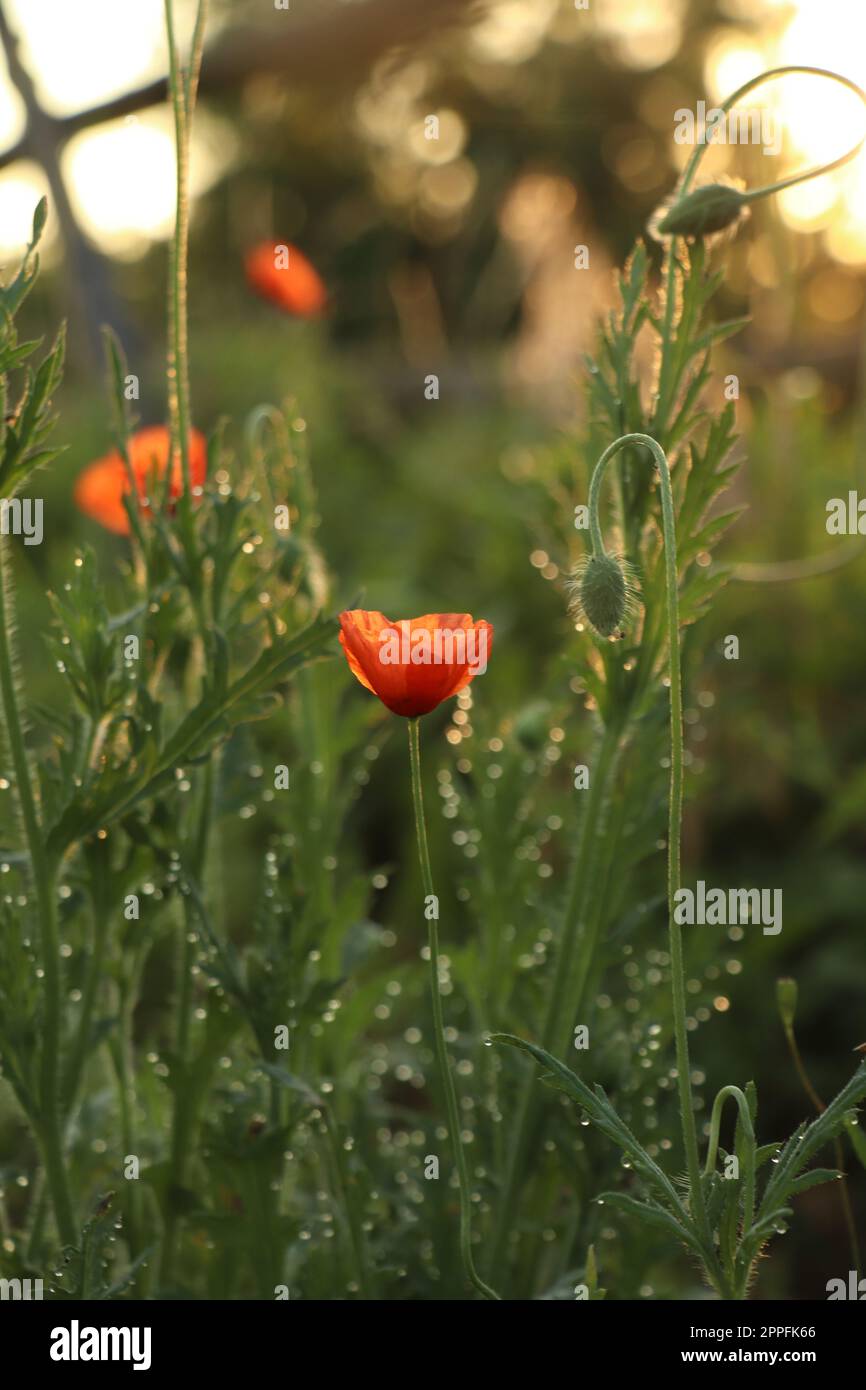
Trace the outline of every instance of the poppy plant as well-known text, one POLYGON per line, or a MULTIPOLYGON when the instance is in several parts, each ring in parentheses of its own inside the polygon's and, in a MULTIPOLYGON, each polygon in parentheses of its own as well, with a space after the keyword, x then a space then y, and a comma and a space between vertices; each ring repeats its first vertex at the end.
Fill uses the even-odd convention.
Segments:
POLYGON ((460 1250, 466 1276, 478 1292, 491 1301, 500 1297, 476 1272, 472 1250, 470 1180, 462 1141, 459 1109, 446 1045, 440 983, 440 961, 438 928, 439 900, 434 891, 423 799, 420 754, 420 718, 466 687, 475 676, 485 671, 493 634, 492 625, 482 620, 475 622, 469 614, 430 614, 393 624, 379 611, 353 610, 340 614, 340 641, 353 675, 394 713, 408 718, 411 785, 417 845, 424 896, 423 914, 427 925, 429 972, 436 1058, 448 1116, 448 1128, 458 1176, 460 1195, 460 1250))
POLYGON ((295 247, 285 243, 265 242, 257 245, 247 252, 245 259, 245 270, 248 283, 258 294, 276 304, 287 313, 302 318, 315 318, 321 314, 327 301, 327 291, 317 271, 308 259, 295 247))
MULTIPOLYGON (((131 527, 123 499, 131 490, 131 472, 141 510, 148 515, 151 509, 147 500, 155 483, 163 479, 168 465, 171 444, 169 430, 162 425, 147 427, 132 435, 127 442, 128 468, 120 452, 116 450, 90 464, 78 477, 74 492, 75 503, 81 511, 115 534, 129 535, 131 527)), ((191 429, 189 439, 190 482, 193 488, 201 487, 205 481, 207 464, 205 436, 191 429)), ((180 456, 173 460, 169 491, 170 500, 178 499, 184 489, 180 456)))

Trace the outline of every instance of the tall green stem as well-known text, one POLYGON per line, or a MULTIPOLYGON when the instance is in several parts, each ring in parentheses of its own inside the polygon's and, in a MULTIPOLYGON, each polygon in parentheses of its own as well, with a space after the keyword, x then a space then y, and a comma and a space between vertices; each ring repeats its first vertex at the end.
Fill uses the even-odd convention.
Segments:
MULTIPOLYGON (((135 1095, 133 1036, 133 1017, 137 984, 141 968, 141 956, 129 976, 114 987, 114 1005, 118 1022, 115 1034, 108 1044, 116 1077, 121 1137, 124 1157, 136 1153, 135 1095)), ((127 1187, 124 1232, 130 1256, 134 1258, 139 1252, 141 1242, 139 1230, 139 1198, 137 1181, 131 1180, 127 1187)))
POLYGON ((184 74, 179 67, 174 25, 173 0, 164 0, 168 47, 170 84, 175 130, 176 162, 176 219, 171 251, 169 302, 169 320, 170 340, 168 362, 169 409, 175 446, 180 454, 183 488, 180 510, 185 519, 185 530, 190 540, 191 482, 189 452, 190 403, 188 355, 187 267, 189 231, 189 138, 202 52, 208 0, 199 0, 189 66, 184 74))
POLYGON ((86 970, 79 1025, 64 1079, 63 1090, 64 1109, 68 1112, 73 1110, 90 1048, 94 1014, 100 986, 103 977, 108 929, 108 914, 103 903, 99 903, 95 916, 91 956, 86 970))
POLYGON ((44 1003, 40 1087, 39 1135, 46 1175, 61 1241, 66 1245, 74 1245, 77 1234, 63 1152, 59 1086, 62 992, 59 931, 56 896, 56 864, 48 858, 40 825, 18 703, 13 645, 13 602, 5 539, 0 540, 0 691, 6 727, 6 737, 14 769, 16 798, 29 856, 33 890, 35 894, 40 930, 40 943, 44 988, 44 1003))
POLYGON ((653 456, 660 475, 665 566, 669 653, 671 766, 670 771, 668 838, 668 894, 669 938, 678 1090, 683 1138, 691 1193, 692 1209, 703 1232, 708 1233, 701 1178, 696 1129, 692 1099, 686 1015, 686 998, 681 927, 675 917, 675 896, 680 887, 683 762, 683 728, 679 630, 679 597, 675 515, 669 468, 665 454, 656 440, 642 433, 630 433, 616 440, 603 452, 592 475, 589 492, 590 533, 594 555, 602 559, 605 555, 598 514, 600 489, 607 463, 621 450, 631 445, 644 445, 653 456))
POLYGON ((439 951, 437 910, 430 900, 435 898, 429 852, 421 777, 420 752, 420 720, 416 717, 408 720, 411 782, 418 852, 424 893, 428 903, 427 913, 430 983, 436 1057, 447 1108, 448 1124, 460 1188, 460 1249, 466 1275, 474 1287, 488 1300, 498 1300, 499 1295, 482 1280, 475 1269, 471 1246, 471 1197, 468 1170, 462 1142, 459 1112, 446 1044, 439 978, 439 951))
MULTIPOLYGON (((189 454, 190 408, 188 349, 187 267, 189 230, 189 141, 204 40, 208 0, 198 0, 189 64, 184 72, 179 65, 175 33, 173 0, 164 0, 176 152, 176 215, 170 262, 168 382, 169 414, 174 447, 180 454, 183 490, 178 509, 182 536, 190 563, 188 583, 203 651, 207 627, 193 525, 189 454)), ((197 1116, 188 1112, 182 1084, 188 1068, 193 1000, 192 973, 197 946, 192 930, 190 906, 185 900, 182 925, 183 941, 180 952, 178 1005, 175 1046, 179 1084, 173 1113, 170 1163, 173 1184, 183 1186, 197 1116)), ((202 880, 213 801, 213 765, 209 762, 203 775, 201 800, 191 859, 192 876, 197 885, 202 880)), ((161 1278, 166 1285, 171 1281, 178 1243, 178 1213, 171 1207, 166 1220, 161 1263, 161 1278)))

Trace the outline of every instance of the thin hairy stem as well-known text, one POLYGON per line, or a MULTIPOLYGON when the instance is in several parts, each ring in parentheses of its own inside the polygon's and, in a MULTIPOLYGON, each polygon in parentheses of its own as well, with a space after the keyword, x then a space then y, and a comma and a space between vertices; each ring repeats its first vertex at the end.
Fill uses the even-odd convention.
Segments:
POLYGON ((169 409, 173 448, 179 452, 184 491, 179 506, 186 519, 187 540, 191 538, 190 510, 191 506, 191 481, 189 451, 190 407, 188 347, 187 267, 189 231, 189 146, 191 123, 197 89, 209 0, 199 0, 196 17, 190 61, 186 73, 180 70, 175 36, 173 0, 164 0, 169 60, 170 87, 175 129, 176 161, 176 214, 170 261, 168 382, 169 409))
POLYGON ((462 1140, 459 1112, 445 1038, 439 976, 439 947, 437 913, 430 860, 422 790, 420 752, 420 720, 411 717, 408 721, 411 784, 418 853, 427 911, 430 983, 435 1047, 438 1068, 445 1096, 449 1131, 460 1187, 460 1250, 467 1278, 486 1299, 498 1301, 499 1295, 480 1278, 474 1265, 471 1234, 471 1196, 468 1170, 462 1140))
MULTIPOLYGON (((198 0, 189 64, 184 72, 179 65, 175 32, 173 0, 164 0, 171 96, 174 119, 176 154, 176 214, 170 261, 169 312, 168 393, 173 457, 180 456, 183 485, 178 511, 187 555, 194 558, 196 543, 191 509, 192 505, 189 442, 191 420, 188 355, 187 267, 189 231, 189 141, 207 18, 208 0, 198 0)), ((173 1186, 184 1186, 197 1117, 184 1094, 184 1081, 189 1067, 194 996, 192 974, 198 945, 188 895, 183 906, 178 976, 179 987, 175 1033, 175 1055, 178 1078, 172 1121, 170 1165, 173 1186)), ((190 857, 190 874, 197 885, 202 881, 213 809, 214 772, 212 759, 206 766, 201 777, 201 792, 190 857)), ((167 1215, 161 1262, 161 1278, 166 1285, 171 1281, 177 1249, 179 1217, 173 1205, 167 1215)), ((207 620, 198 567, 190 567, 190 597, 195 614, 200 649, 204 652, 207 635, 207 620)))
MULTIPOLYGON (((833 71, 806 65, 784 65, 764 72, 749 80, 728 97, 717 109, 726 114, 747 94, 761 85, 778 77, 797 74, 815 76, 833 81, 846 88, 859 98, 866 108, 866 93, 853 81, 833 71)), ((865 134, 858 142, 845 153, 833 160, 790 176, 773 184, 749 191, 744 195, 747 201, 752 201, 832 171, 851 161, 863 147, 866 138, 865 134)), ((707 148, 707 144, 698 144, 688 162, 677 190, 678 197, 688 192, 707 148)))

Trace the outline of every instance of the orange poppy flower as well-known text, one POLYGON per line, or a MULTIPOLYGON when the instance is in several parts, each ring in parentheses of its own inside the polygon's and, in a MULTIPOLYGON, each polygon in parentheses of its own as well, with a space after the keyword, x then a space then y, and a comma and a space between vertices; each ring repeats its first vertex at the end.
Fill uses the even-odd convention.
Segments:
POLYGON ((483 619, 475 623, 469 614, 430 614, 392 624, 380 611, 351 610, 340 614, 340 641, 353 674, 394 713, 410 718, 425 714, 466 687, 474 677, 485 672, 493 635, 493 627, 483 619))
POLYGON ((290 314, 304 318, 315 318, 323 312, 327 298, 327 291, 318 273, 308 259, 295 247, 285 243, 265 242, 253 247, 245 256, 245 269, 248 282, 255 291, 290 314))
MULTIPOLYGON (((87 467, 78 477, 74 491, 74 502, 82 512, 116 534, 128 535, 131 527, 122 499, 130 490, 130 479, 120 452, 113 451, 87 467)), ((170 447, 170 435, 166 426, 149 426, 132 435, 128 442, 128 456, 142 511, 147 515, 152 511, 146 501, 154 480, 159 481, 164 477, 168 462, 170 447)), ((197 430, 191 430, 189 440, 190 481, 194 488, 202 486, 206 477, 207 460, 205 438, 197 430)), ((173 500, 183 492, 182 462, 178 457, 173 461, 169 495, 173 500)))

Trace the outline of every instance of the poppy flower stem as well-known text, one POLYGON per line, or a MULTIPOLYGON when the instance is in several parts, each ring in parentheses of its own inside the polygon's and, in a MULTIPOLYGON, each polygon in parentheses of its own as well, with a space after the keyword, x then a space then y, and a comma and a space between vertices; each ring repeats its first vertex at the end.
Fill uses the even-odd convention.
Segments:
MULTIPOLYGON (((187 271, 189 231, 189 149, 209 0, 198 0, 188 65, 182 69, 178 60, 173 0, 164 0, 171 98, 174 120, 176 156, 176 217, 170 256, 168 369, 167 376, 169 413, 172 445, 167 476, 171 476, 174 458, 180 455, 182 490, 177 506, 183 542, 189 564, 188 588, 203 652, 206 648, 208 623, 197 557, 197 545, 192 513, 192 478, 190 458, 191 416, 188 353, 187 271)), ((170 1170, 173 1187, 183 1187, 199 1114, 184 1089, 188 1076, 194 992, 192 974, 196 953, 196 940, 190 924, 190 906, 186 900, 183 911, 183 932, 179 964, 179 989, 175 1041, 179 1084, 175 1097, 171 1131, 170 1170)), ((203 874, 213 805, 213 759, 207 763, 200 781, 201 799, 193 847, 195 881, 203 874)), ((159 1275, 164 1286, 171 1285, 178 1248, 180 1214, 175 1204, 167 1210, 159 1275)))
POLYGON ((420 718, 416 717, 408 719, 409 747, 413 805, 419 858, 423 888, 428 909, 425 913, 428 929, 429 965, 436 1057, 446 1101, 448 1125, 460 1186, 460 1249, 466 1275, 474 1287, 488 1300, 499 1300, 499 1295, 481 1279, 475 1268, 471 1246, 471 1199, 468 1169, 462 1142, 459 1112, 445 1038, 439 978, 439 952, 437 910, 433 885, 422 790, 420 752, 420 718))
POLYGON ((179 508, 188 545, 193 545, 190 457, 189 453, 190 403, 188 356, 187 271, 189 229, 189 146, 192 116, 196 98, 208 4, 208 0, 199 0, 188 67, 183 72, 179 66, 175 36, 173 0, 164 0, 169 60, 170 87, 175 129, 176 161, 176 218, 170 258, 168 382, 169 411, 174 449, 180 454, 183 490, 179 508))
POLYGON ((668 914, 677 1080, 683 1139, 690 1187, 692 1212, 702 1233, 707 1236, 708 1228, 702 1183, 692 1094, 687 1033, 685 981, 681 927, 675 916, 675 898, 681 882, 681 833, 683 766, 683 727, 679 624, 679 592, 675 514, 668 462, 662 447, 653 437, 640 433, 629 433, 614 441, 601 455, 591 477, 588 504, 593 553, 597 556, 605 554, 598 514, 600 489, 607 464, 617 453, 631 445, 643 445, 653 457, 660 479, 669 647, 670 719, 670 773, 668 839, 668 914))

